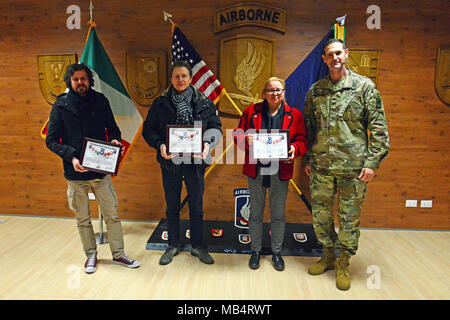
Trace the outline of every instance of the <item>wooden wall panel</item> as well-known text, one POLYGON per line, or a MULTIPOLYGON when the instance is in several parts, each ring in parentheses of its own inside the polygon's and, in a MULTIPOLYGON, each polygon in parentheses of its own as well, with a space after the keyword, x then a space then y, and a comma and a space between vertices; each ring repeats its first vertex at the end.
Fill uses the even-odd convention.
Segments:
MULTIPOLYGON (((275 3, 263 2, 287 10, 286 34, 266 29, 247 26, 214 34, 213 21, 215 10, 238 3, 255 1, 132 1, 94 1, 94 18, 99 36, 122 80, 125 84, 125 55, 127 51, 169 50, 171 45, 170 24, 163 21, 162 9, 168 11, 205 61, 218 76, 220 39, 236 34, 261 34, 277 41, 276 75, 287 78, 325 34, 332 20, 347 13, 347 44, 351 48, 381 49, 378 87, 383 97, 388 120, 391 142, 391 152, 379 171, 378 177, 369 187, 361 223, 363 227, 437 229, 450 229, 449 206, 449 148, 447 137, 450 127, 449 107, 443 104, 434 93, 434 77, 437 47, 450 46, 448 13, 450 8, 448 1, 432 1, 429 5, 417 0, 409 1, 404 0, 381 4, 381 30, 368 30, 366 25, 368 1, 296 1, 280 0, 275 3), (433 209, 405 208, 406 199, 433 200, 433 209)), ((39 91, 36 56, 40 54, 76 53, 80 58, 86 39, 89 1, 59 1, 45 2, 34 0, 3 0, 0 21, 0 164, 2 178, 0 184, 0 214, 21 214, 47 216, 71 216, 66 201, 66 183, 63 178, 61 160, 47 149, 39 133, 48 116, 51 106, 46 102, 39 91), (67 7, 74 4, 81 7, 81 30, 68 30, 66 26, 67 7)), ((164 216, 164 204, 160 170, 155 158, 155 153, 140 136, 114 182, 119 199, 120 214, 123 219, 144 220, 158 220, 164 216)), ((233 189, 247 186, 246 178, 241 174, 241 166, 227 163, 218 165, 206 179, 205 206, 205 219, 233 220, 234 208, 233 189)), ((286 212, 287 221, 311 223, 311 216, 294 189, 290 187, 286 212)), ((293 179, 309 199, 309 189, 302 162, 297 160, 293 179)), ((225 129, 235 128, 238 121, 236 117, 221 115, 225 129)), ((144 119, 149 108, 138 106, 144 119)), ((95 217, 97 209, 93 201, 91 211, 95 217)), ((182 217, 189 216, 186 206, 182 212, 182 217)))

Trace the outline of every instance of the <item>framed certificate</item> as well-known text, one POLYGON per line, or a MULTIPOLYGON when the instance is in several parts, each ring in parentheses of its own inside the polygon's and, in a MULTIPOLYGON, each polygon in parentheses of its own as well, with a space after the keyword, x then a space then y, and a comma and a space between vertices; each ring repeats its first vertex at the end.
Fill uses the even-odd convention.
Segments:
POLYGON ((201 154, 203 150, 203 128, 201 127, 190 126, 180 125, 167 125, 167 131, 166 138, 167 154, 181 153, 188 154, 201 154))
POLYGON ((93 171, 105 174, 113 175, 117 175, 119 160, 120 162, 121 147, 114 144, 99 140, 89 138, 85 138, 85 140, 82 152, 80 161, 82 166, 89 171, 93 171))
POLYGON ((288 161, 290 144, 289 130, 258 130, 254 135, 253 146, 252 144, 251 154, 254 160, 275 160, 288 161))

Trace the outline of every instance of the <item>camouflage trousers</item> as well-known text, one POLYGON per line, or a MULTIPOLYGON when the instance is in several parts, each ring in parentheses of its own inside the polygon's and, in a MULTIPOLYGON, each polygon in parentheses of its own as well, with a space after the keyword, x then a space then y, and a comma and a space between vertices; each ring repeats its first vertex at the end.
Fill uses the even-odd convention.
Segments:
POLYGON ((310 184, 312 204, 313 225, 316 236, 323 247, 334 247, 341 250, 345 250, 352 255, 356 254, 360 233, 359 229, 361 208, 364 202, 367 187, 367 183, 357 179, 360 171, 341 173, 343 172, 321 171, 313 169, 310 176, 310 184), (339 225, 339 231, 337 237, 334 228, 333 206, 337 194, 337 214, 339 225))

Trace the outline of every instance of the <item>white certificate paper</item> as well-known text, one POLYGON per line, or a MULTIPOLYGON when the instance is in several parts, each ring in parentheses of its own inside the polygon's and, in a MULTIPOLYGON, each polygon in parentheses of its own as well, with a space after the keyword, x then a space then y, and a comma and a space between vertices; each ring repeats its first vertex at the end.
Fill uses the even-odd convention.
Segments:
POLYGON ((259 132, 254 135, 253 146, 253 159, 278 159, 283 160, 288 159, 289 134, 288 131, 279 131, 277 132, 269 132, 265 133, 259 132))
POLYGON ((197 154, 202 153, 203 147, 202 138, 202 127, 197 127, 189 126, 191 127, 181 126, 168 126, 168 153, 178 153, 197 154))
POLYGON ((85 142, 84 151, 82 158, 81 165, 88 170, 113 175, 117 174, 118 164, 120 156, 121 150, 120 146, 115 145, 102 141, 86 138, 85 142))

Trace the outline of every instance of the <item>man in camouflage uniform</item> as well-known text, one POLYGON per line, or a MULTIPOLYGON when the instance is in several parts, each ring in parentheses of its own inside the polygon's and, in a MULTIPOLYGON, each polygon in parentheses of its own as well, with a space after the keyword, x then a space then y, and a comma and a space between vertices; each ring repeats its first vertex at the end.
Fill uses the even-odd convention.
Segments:
POLYGON ((313 275, 323 274, 326 270, 337 268, 336 284, 339 289, 347 291, 350 287, 350 276, 348 272, 349 258, 356 253, 358 247, 360 215, 361 207, 364 201, 367 185, 376 176, 375 172, 389 152, 389 140, 386 120, 381 96, 372 81, 347 69, 344 65, 349 53, 340 39, 331 39, 325 45, 322 57, 329 69, 329 75, 312 85, 307 94, 304 112, 310 149, 306 157, 306 174, 310 176, 313 222, 315 233, 323 248, 323 255, 319 262, 309 267, 308 272, 313 275), (337 239, 334 228, 333 205, 336 193, 339 228, 337 239), (335 248, 339 249, 339 259, 336 261, 335 248))

